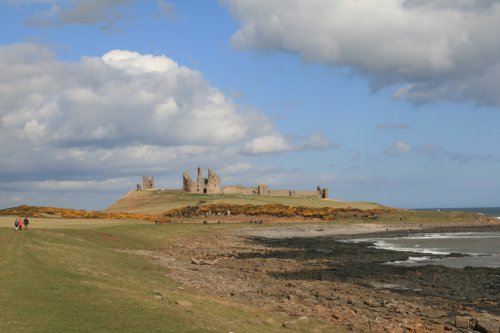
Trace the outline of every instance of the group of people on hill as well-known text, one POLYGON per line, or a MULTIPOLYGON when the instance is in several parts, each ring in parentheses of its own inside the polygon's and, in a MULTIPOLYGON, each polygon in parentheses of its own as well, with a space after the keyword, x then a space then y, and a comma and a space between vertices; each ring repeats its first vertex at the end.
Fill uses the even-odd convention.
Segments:
POLYGON ((25 231, 28 228, 29 222, 28 218, 26 216, 22 221, 21 218, 17 219, 17 217, 14 224, 15 226, 15 230, 18 231, 22 231, 24 227, 25 231))

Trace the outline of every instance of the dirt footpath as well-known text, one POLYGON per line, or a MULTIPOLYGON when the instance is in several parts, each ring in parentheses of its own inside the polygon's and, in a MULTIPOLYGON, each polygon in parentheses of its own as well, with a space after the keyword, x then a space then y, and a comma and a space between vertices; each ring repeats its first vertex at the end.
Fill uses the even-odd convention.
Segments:
POLYGON ((197 238, 179 240, 149 254, 153 261, 171 268, 170 277, 186 286, 198 289, 202 293, 221 297, 235 302, 287 313, 298 318, 313 317, 360 332, 438 332, 461 331, 471 328, 485 332, 498 332, 500 325, 500 269, 477 268, 455 269, 438 266, 404 267, 382 264, 391 261, 408 259, 409 253, 371 249, 367 244, 338 242, 339 235, 326 232, 323 226, 309 225, 296 227, 241 229, 235 231, 223 230, 197 238))

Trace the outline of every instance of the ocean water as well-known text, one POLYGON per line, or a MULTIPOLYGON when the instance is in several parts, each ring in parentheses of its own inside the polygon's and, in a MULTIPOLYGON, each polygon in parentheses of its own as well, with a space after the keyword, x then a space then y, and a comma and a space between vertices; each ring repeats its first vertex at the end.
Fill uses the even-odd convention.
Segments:
MULTIPOLYGON (((491 231, 489 232, 460 232, 438 233, 418 233, 397 237, 353 239, 348 241, 357 242, 368 242, 373 244, 372 246, 376 248, 395 251, 411 252, 415 254, 404 261, 392 262, 386 263, 389 264, 406 266, 435 265, 440 265, 457 268, 463 268, 467 266, 476 267, 483 267, 500 268, 500 231, 491 231)), ((440 211, 456 211, 475 212, 500 219, 500 207, 475 207, 473 208, 441 208, 440 211)), ((439 210, 435 208, 431 209, 418 209, 421 210, 439 210)))
MULTIPOLYGON (((500 219, 500 207, 476 207, 472 208, 440 208, 439 210, 444 211, 459 211, 470 212, 474 212, 486 215, 486 216, 495 217, 500 219)), ((435 208, 431 209, 426 208, 422 209, 416 209, 418 210, 435 211, 439 209, 435 208)))
POLYGON ((478 267, 483 267, 500 268, 500 231, 494 231, 492 232, 463 232, 411 234, 399 237, 356 239, 350 241, 359 242, 367 242, 372 243, 375 248, 397 251, 406 251, 415 253, 415 256, 410 256, 408 260, 386 263, 405 266, 415 266, 431 264, 457 268, 463 268, 467 266, 478 267))

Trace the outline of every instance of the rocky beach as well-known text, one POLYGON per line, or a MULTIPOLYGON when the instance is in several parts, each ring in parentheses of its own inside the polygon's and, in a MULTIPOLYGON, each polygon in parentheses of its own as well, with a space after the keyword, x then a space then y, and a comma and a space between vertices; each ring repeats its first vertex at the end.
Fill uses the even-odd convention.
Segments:
MULTIPOLYGON (((282 323, 283 327, 293 328, 296 322, 312 319, 326 321, 341 329, 358 332, 434 332, 459 331, 498 332, 500 325, 500 268, 470 267, 460 269, 434 265, 407 267, 385 264, 389 262, 405 260, 416 253, 390 251, 373 248, 370 243, 341 241, 358 236, 400 235, 409 232, 405 225, 351 224, 342 225, 328 224, 302 224, 293 226, 239 228, 235 230, 225 230, 189 240, 181 239, 155 251, 137 253, 148 256, 159 265, 171 268, 169 276, 185 287, 194 288, 207 295, 242 304, 266 308, 272 311, 280 311, 295 316, 297 320, 282 323)), ((451 230, 500 230, 500 225, 492 220, 490 224, 453 226, 447 225, 433 225, 411 232, 433 232, 451 230)))

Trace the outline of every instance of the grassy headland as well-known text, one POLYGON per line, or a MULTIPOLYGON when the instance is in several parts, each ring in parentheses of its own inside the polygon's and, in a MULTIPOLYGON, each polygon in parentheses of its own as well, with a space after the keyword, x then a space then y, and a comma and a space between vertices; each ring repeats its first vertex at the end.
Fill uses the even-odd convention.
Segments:
POLYGON ((0 210, 0 216, 25 216, 41 218, 106 219, 131 219, 147 221, 181 222, 188 222, 197 223, 201 221, 229 223, 240 222, 248 222, 252 220, 261 220, 268 223, 279 222, 336 221, 353 222, 382 220, 386 223, 405 221, 409 224, 435 222, 440 223, 482 221, 488 219, 478 214, 462 212, 446 211, 416 211, 390 208, 376 203, 360 202, 348 202, 329 199, 262 196, 251 195, 205 194, 195 194, 172 190, 145 190, 141 191, 131 191, 108 208, 102 211, 90 211, 60 208, 29 206, 21 206, 0 210))
POLYGON ((137 213, 160 214, 173 209, 202 204, 252 205, 252 206, 277 204, 281 205, 297 207, 299 206, 315 208, 322 208, 326 207, 337 208, 376 209, 385 207, 376 203, 340 201, 331 199, 309 198, 283 197, 231 194, 198 194, 188 193, 178 190, 145 190, 141 191, 131 191, 104 211, 109 213, 118 212, 137 213))

